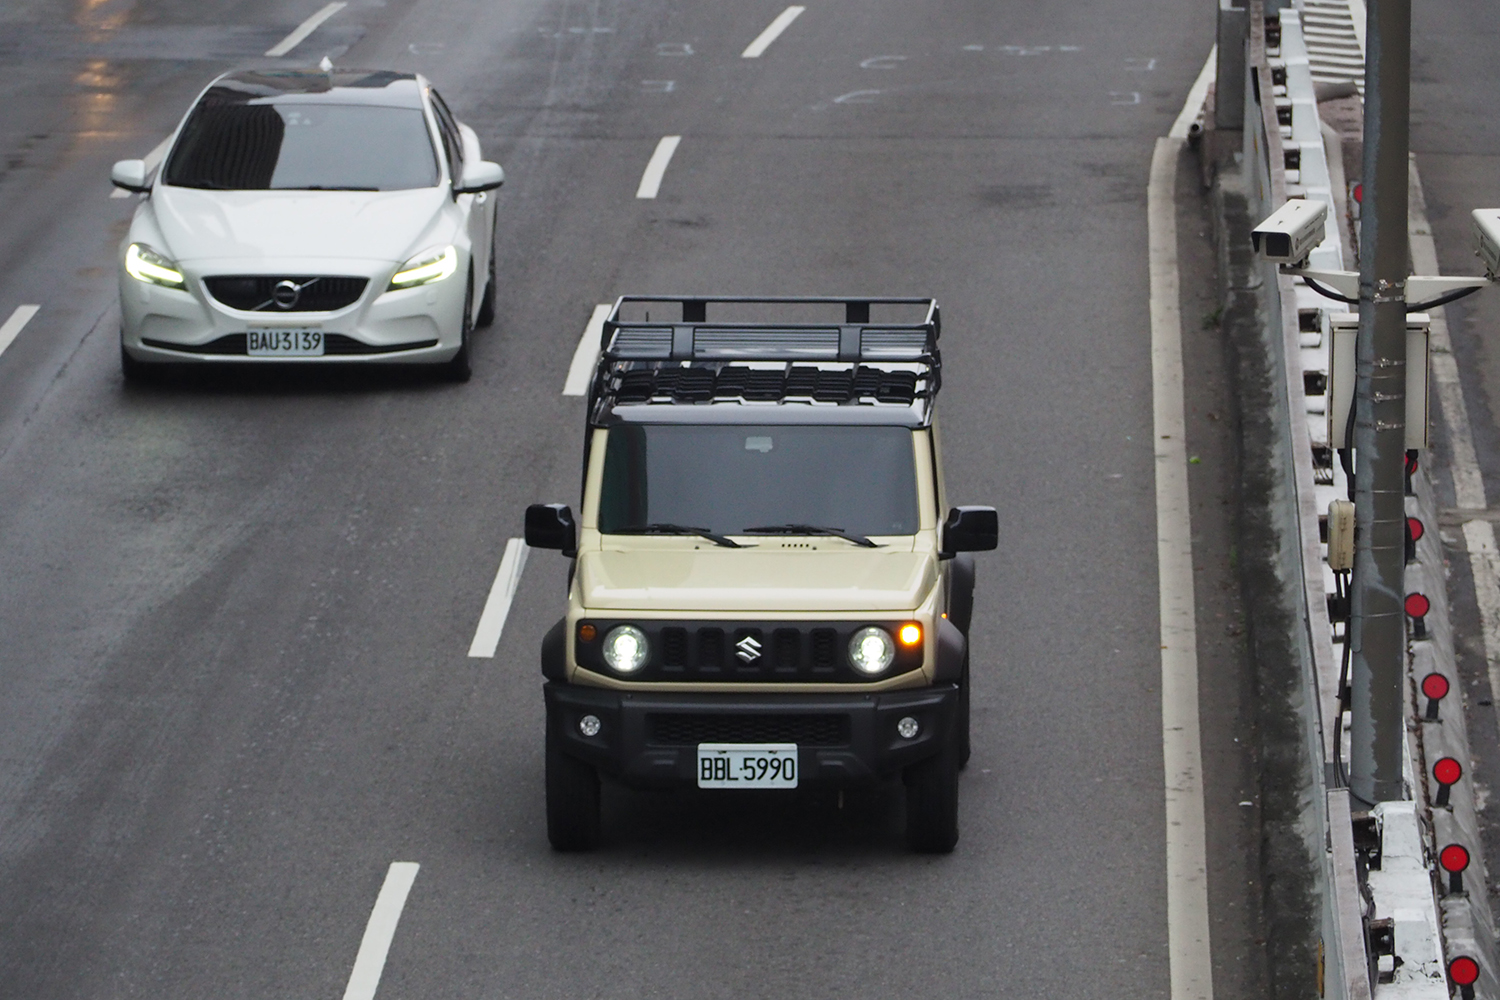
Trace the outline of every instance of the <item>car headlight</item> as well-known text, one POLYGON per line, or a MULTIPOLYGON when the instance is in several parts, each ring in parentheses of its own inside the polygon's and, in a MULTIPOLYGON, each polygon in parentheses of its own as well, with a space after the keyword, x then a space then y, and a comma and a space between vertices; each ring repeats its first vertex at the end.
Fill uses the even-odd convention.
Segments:
POLYGON ((607 665, 617 672, 624 674, 634 673, 644 666, 648 658, 649 648, 646 636, 640 629, 629 625, 621 625, 612 629, 606 634, 603 646, 603 657, 607 665))
POLYGON ((884 629, 872 625, 856 631, 849 641, 848 651, 851 664, 860 672, 869 676, 878 675, 889 667, 894 660, 895 647, 891 637, 884 629))
POLYGON ((458 256, 454 245, 430 248, 411 258, 395 273, 390 282, 388 291, 419 286, 441 280, 453 274, 458 267, 458 256))
POLYGON ((128 247, 125 257, 125 266, 127 273, 138 280, 180 290, 186 289, 183 276, 176 263, 143 244, 133 243, 128 247))

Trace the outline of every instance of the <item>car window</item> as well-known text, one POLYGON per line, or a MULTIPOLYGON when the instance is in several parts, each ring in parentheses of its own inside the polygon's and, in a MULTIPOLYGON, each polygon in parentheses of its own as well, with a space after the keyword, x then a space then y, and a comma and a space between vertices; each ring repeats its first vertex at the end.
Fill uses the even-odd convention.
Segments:
POLYGON ((455 181, 461 180, 464 160, 462 136, 455 118, 435 89, 430 91, 434 109, 439 125, 439 130, 448 158, 451 175, 455 181))
POLYGON ((903 427, 620 424, 609 430, 597 523, 601 532, 654 523, 674 523, 735 535, 750 527, 809 523, 869 535, 910 535, 918 531, 918 504, 912 432, 903 427))
POLYGON ((250 99, 244 94, 215 87, 188 117, 168 162, 164 180, 169 185, 229 190, 314 189, 396 190, 435 186, 440 176, 424 114, 418 109, 250 99))

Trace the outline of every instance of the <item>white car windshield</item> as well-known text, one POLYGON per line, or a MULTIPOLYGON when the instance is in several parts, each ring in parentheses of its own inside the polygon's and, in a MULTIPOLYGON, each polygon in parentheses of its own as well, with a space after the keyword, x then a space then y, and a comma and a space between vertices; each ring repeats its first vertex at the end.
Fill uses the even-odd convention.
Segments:
POLYGON ((246 100, 244 94, 211 91, 190 115, 171 154, 164 178, 168 185, 223 190, 395 190, 431 187, 439 182, 438 164, 422 110, 381 106, 258 99, 246 100))
POLYGON ((598 518, 600 532, 614 533, 687 526, 727 535, 750 533, 821 534, 836 530, 854 535, 913 535, 918 529, 917 486, 912 431, 904 427, 875 426, 621 425, 609 429, 598 518))

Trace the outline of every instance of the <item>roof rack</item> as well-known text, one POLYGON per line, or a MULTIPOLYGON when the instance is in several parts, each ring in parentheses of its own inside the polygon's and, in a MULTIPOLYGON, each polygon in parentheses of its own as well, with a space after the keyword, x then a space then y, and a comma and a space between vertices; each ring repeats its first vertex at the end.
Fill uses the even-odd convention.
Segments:
POLYGON ((940 385, 939 308, 934 299, 895 297, 766 297, 622 295, 602 326, 600 360, 590 394, 590 414, 597 425, 617 406, 661 404, 812 403, 906 408, 920 424, 930 419, 930 405, 940 385))

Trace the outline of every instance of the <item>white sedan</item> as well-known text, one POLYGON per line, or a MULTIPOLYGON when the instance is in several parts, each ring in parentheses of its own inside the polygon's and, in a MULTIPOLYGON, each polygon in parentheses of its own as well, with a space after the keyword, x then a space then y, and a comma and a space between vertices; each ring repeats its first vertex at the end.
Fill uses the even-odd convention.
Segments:
POLYGON ((487 193, 504 183, 500 165, 483 160, 475 131, 457 121, 428 81, 414 74, 340 70, 280 70, 229 73, 211 83, 184 118, 155 176, 143 160, 120 161, 111 171, 114 185, 143 195, 119 255, 122 366, 128 379, 164 362, 432 363, 457 381, 469 378, 471 330, 493 320, 495 198, 487 193))

